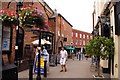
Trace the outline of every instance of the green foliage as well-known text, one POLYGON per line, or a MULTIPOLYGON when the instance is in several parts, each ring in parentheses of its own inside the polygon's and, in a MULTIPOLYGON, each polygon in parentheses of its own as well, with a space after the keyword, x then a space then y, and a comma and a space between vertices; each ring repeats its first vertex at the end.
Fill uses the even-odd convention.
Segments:
POLYGON ((99 37, 95 37, 94 39, 89 39, 89 43, 85 45, 85 52, 90 55, 95 55, 93 56, 99 57, 103 59, 107 59, 113 55, 114 53, 114 43, 112 38, 109 38, 109 39, 106 37, 97 36, 99 37))

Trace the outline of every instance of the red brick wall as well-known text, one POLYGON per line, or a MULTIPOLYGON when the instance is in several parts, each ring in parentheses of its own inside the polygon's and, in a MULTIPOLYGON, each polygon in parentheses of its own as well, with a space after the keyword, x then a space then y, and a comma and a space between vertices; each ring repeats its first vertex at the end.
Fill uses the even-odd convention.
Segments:
POLYGON ((67 42, 64 42, 64 46, 66 44, 70 44, 72 41, 72 32, 71 34, 72 30, 72 26, 70 26, 63 18, 62 21, 62 33, 63 33, 65 38, 67 38, 67 42))
POLYGON ((73 29, 72 31, 73 37, 72 35, 73 42, 73 46, 78 47, 76 48, 84 47, 84 44, 83 44, 85 41, 85 45, 90 37, 91 35, 92 37, 91 33, 85 32, 79 30, 73 29), (82 44, 80 46, 80 39, 82 41, 82 44), (78 36, 76 38, 76 34, 77 32, 78 36), (80 38, 80 34, 82 34, 82 37, 80 38), (78 43, 76 45, 76 43, 78 39, 78 43), (83 35, 85 35, 85 39, 84 36, 83 35), (88 39, 87 37, 88 34, 88 39))
POLYGON ((72 38, 71 34, 72 30, 72 26, 70 25, 69 24, 65 19, 66 18, 61 17, 63 16, 58 15, 56 19, 57 20, 56 23, 56 42, 57 42, 59 43, 56 43, 57 47, 56 53, 58 53, 58 47, 62 46, 60 41, 62 41, 64 47, 65 44, 70 44, 72 42, 72 38), (64 37, 68 39, 67 40, 65 43, 63 40, 64 37), (58 39, 58 35, 60 38, 60 40, 58 41, 59 37, 58 39), (63 35, 65 36, 62 36, 63 35))
POLYGON ((57 21, 57 31, 56 29, 57 34, 56 34, 58 37, 58 30, 59 32, 61 37, 66 37, 67 38, 67 42, 64 42, 64 44, 70 44, 72 42, 72 38, 71 34, 72 30, 72 26, 67 23, 61 16, 58 16, 57 21), (60 20, 60 18, 61 18, 61 19, 60 20), (65 36, 62 36, 63 35, 65 36))

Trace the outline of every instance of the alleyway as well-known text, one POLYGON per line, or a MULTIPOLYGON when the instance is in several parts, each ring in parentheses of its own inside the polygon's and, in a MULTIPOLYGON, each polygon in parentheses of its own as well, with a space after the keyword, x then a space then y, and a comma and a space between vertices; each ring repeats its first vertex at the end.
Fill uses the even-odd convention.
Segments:
MULTIPOLYGON (((55 67, 50 67, 50 71, 47 76, 49 78, 92 78, 92 75, 96 73, 92 72, 90 72, 90 69, 91 59, 85 60, 85 59, 80 61, 76 59, 74 60, 69 59, 67 62, 67 72, 60 72, 61 68, 60 64, 59 64, 55 67)), ((19 73, 19 78, 28 78, 29 77, 28 74, 29 76, 28 72, 30 71, 26 70, 19 73)), ((35 75, 35 73, 33 77, 37 76, 35 75)))
POLYGON ((90 67, 91 61, 90 63, 91 59, 87 60, 85 60, 85 59, 80 61, 76 59, 74 60, 69 59, 67 62, 67 72, 60 72, 61 66, 59 65, 56 67, 51 67, 50 69, 50 73, 48 74, 48 78, 92 78, 92 75, 95 73, 90 72, 89 65, 90 67))

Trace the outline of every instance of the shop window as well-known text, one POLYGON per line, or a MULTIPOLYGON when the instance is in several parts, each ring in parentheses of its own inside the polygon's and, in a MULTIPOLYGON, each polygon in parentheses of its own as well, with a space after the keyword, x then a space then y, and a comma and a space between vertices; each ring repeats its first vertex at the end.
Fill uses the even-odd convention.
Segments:
POLYGON ((4 25, 3 30, 3 35, 2 40, 3 38, 2 46, 2 50, 5 51, 9 51, 10 49, 10 40, 11 32, 11 28, 9 27, 5 27, 4 25))

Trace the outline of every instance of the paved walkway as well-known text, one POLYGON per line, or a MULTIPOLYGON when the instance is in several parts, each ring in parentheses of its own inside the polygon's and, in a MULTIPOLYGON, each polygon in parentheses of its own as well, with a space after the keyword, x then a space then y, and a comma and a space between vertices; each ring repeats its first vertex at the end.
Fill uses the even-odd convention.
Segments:
POLYGON ((48 78, 92 78, 92 75, 95 73, 91 72, 90 71, 90 67, 89 67, 91 63, 91 59, 85 60, 85 59, 80 61, 76 59, 74 60, 69 59, 67 62, 67 72, 60 72, 61 68, 61 66, 59 65, 56 67, 50 67, 50 73, 48 74, 48 78))
MULTIPOLYGON (((91 72, 90 69, 91 62, 91 58, 87 59, 89 60, 84 59, 80 61, 76 59, 74 60, 68 59, 67 64, 67 72, 60 72, 61 68, 60 64, 58 64, 58 65, 54 67, 50 67, 50 71, 47 76, 47 78, 93 78, 93 74, 97 74, 95 72, 91 72)), ((24 70, 26 71, 19 72, 19 78, 28 78, 29 76, 28 72, 29 74, 29 71, 28 70, 24 70)), ((33 76, 35 79, 36 75, 36 74, 34 74, 33 76)))

